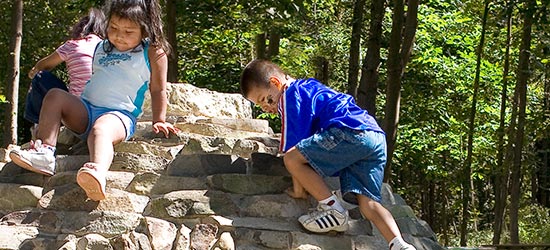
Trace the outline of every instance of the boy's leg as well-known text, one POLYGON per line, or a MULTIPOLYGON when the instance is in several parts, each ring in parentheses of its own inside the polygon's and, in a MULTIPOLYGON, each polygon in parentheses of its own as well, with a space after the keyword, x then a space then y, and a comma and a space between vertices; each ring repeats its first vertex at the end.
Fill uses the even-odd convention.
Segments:
POLYGON ((303 188, 317 200, 323 200, 331 196, 332 194, 323 179, 309 164, 302 154, 294 147, 285 153, 284 160, 285 166, 292 176, 294 180, 294 177, 303 187, 303 188))
POLYGON ((386 209, 379 203, 363 195, 357 195, 360 210, 363 215, 376 226, 383 236, 389 242, 394 238, 401 235, 398 227, 393 217, 390 212, 386 209))
MULTIPOLYGON (((316 210, 311 213, 301 216, 299 220, 303 227, 312 232, 321 233, 332 231, 337 231, 342 232, 347 230, 349 217, 348 212, 342 206, 335 195, 333 195, 320 174, 313 169, 303 155, 294 147, 285 153, 284 162, 286 167, 291 174, 294 182, 301 186, 315 198, 319 203, 316 210)), ((302 187, 296 187, 301 189, 302 187)))
POLYGON ((363 195, 357 195, 360 210, 363 215, 376 226, 386 240, 389 244, 391 250, 411 250, 415 249, 413 246, 407 243, 402 239, 400 231, 393 217, 390 212, 379 203, 363 195))
POLYGON ((298 199, 307 199, 308 197, 308 193, 295 177, 292 177, 292 187, 291 187, 285 191, 290 197, 298 199))

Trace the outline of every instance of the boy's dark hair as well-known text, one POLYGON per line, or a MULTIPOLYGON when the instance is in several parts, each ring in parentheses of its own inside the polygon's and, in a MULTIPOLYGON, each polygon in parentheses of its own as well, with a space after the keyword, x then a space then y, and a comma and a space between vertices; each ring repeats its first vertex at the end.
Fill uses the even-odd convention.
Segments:
POLYGON ((87 15, 80 18, 78 22, 72 27, 70 34, 70 39, 79 39, 84 38, 90 34, 95 34, 103 39, 105 32, 105 16, 103 12, 99 9, 95 8, 90 8, 87 15))
POLYGON ((272 62, 267 60, 261 59, 255 59, 246 65, 241 75, 240 84, 241 91, 242 95, 246 97, 252 89, 259 88, 268 88, 270 83, 270 77, 275 76, 284 76, 285 74, 279 66, 272 62))
POLYGON ((107 24, 114 14, 122 18, 128 19, 140 25, 142 34, 143 34, 144 38, 148 38, 152 46, 163 49, 167 55, 170 51, 170 47, 163 33, 163 25, 160 5, 157 0, 111 0, 106 3, 106 8, 107 24))

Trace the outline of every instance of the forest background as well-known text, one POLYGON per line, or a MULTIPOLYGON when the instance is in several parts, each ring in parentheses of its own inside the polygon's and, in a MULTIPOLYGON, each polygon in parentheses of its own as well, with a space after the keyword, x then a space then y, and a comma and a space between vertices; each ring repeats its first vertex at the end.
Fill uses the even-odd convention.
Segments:
MULTIPOLYGON (((354 95, 358 103, 376 117, 387 133, 389 158, 385 179, 397 193, 401 194, 419 217, 428 222, 445 246, 476 246, 495 243, 550 243, 550 129, 550 51, 549 0, 423 0, 256 0, 164 0, 165 30, 173 49, 170 59, 169 81, 184 82, 221 92, 239 92, 238 82, 242 68, 253 58, 267 58, 277 62, 293 77, 316 77, 333 88, 354 95)), ((27 73, 38 60, 52 52, 67 39, 69 29, 89 8, 102 6, 103 0, 0 1, 0 54, 6 63, 0 64, 0 104, 3 145, 28 142, 30 124, 21 118, 24 98, 30 84, 27 73)), ((256 116, 269 120, 276 132, 281 124, 275 116, 261 113, 257 108, 256 116)), ((53 71, 67 80, 67 76, 62 65, 53 71)))

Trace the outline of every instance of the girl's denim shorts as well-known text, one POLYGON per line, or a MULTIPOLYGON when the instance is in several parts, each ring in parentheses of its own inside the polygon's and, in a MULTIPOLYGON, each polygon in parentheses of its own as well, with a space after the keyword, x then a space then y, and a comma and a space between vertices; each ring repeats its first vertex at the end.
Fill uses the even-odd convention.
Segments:
POLYGON ((86 108, 88 112, 88 124, 85 132, 81 134, 77 134, 77 138, 78 137, 83 140, 86 140, 93 125, 98 118, 106 114, 110 114, 114 115, 119 118, 125 128, 126 134, 125 140, 129 140, 133 135, 135 131, 135 127, 137 122, 136 118, 129 112, 122 110, 115 110, 107 108, 95 106, 89 103, 88 101, 81 99, 82 102, 86 108))
POLYGON ((340 180, 341 190, 344 200, 357 205, 356 194, 360 194, 378 202, 381 201, 381 189, 386 161, 386 143, 384 134, 376 131, 360 131, 351 129, 344 127, 339 128, 332 127, 303 140, 298 143, 296 147, 307 160, 313 169, 323 177, 339 176, 340 180))

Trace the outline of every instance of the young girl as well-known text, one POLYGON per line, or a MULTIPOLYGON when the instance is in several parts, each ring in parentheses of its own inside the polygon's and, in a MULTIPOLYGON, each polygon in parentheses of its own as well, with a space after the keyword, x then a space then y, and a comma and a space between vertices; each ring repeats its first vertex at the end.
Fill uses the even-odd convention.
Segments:
POLYGON ((133 135, 137 117, 141 115, 145 91, 149 89, 152 102, 153 123, 152 128, 155 133, 163 132, 166 137, 178 131, 169 123, 165 122, 167 102, 166 90, 167 56, 168 46, 162 32, 162 24, 159 6, 157 0, 144 1, 140 0, 112 0, 107 3, 107 39, 99 43, 94 54, 92 76, 80 98, 54 88, 46 95, 41 113, 37 138, 30 150, 15 150, 10 153, 10 158, 18 165, 26 169, 46 175, 53 175, 55 170, 55 145, 61 123, 87 141, 90 157, 90 161, 82 166, 77 175, 77 182, 84 190, 89 198, 96 201, 105 199, 106 174, 112 161, 114 153, 113 145, 128 139, 133 135))
POLYGON ((92 57, 97 44, 103 39, 105 26, 105 17, 102 11, 95 8, 91 8, 86 16, 81 17, 79 21, 72 27, 69 40, 57 48, 54 52, 38 61, 33 68, 29 71, 28 75, 32 80, 31 87, 27 95, 25 105, 24 118, 32 123, 37 124, 39 120, 39 115, 43 100, 47 92, 53 88, 59 88, 79 97, 92 73, 92 57), (65 61, 69 77, 68 90, 65 83, 50 72, 53 68, 65 61))

